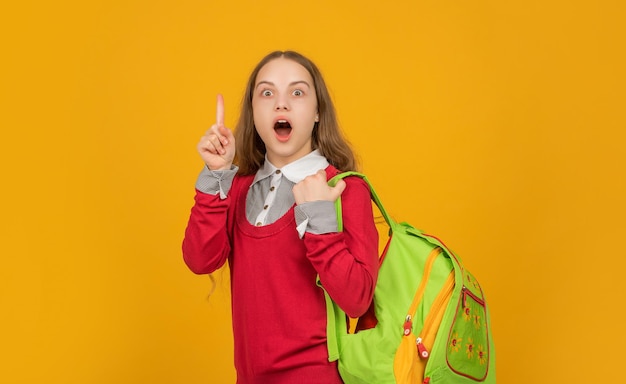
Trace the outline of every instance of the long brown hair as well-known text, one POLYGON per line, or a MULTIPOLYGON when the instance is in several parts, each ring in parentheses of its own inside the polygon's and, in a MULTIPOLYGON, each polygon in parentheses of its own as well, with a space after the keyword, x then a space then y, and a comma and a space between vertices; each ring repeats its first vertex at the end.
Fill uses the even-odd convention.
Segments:
POLYGON ((253 117, 252 101, 255 83, 259 71, 270 61, 280 58, 290 59, 302 65, 310 74, 313 80, 316 93, 319 117, 319 122, 315 123, 312 135, 312 143, 313 149, 318 149, 322 155, 326 157, 330 163, 338 169, 344 171, 357 170, 357 163, 353 152, 348 142, 342 134, 338 123, 334 106, 321 73, 315 64, 303 55, 293 51, 274 51, 266 56, 259 62, 250 75, 242 101, 239 119, 235 129, 236 147, 236 161, 239 167, 239 174, 254 174, 263 164, 266 151, 265 145, 255 129, 253 117))

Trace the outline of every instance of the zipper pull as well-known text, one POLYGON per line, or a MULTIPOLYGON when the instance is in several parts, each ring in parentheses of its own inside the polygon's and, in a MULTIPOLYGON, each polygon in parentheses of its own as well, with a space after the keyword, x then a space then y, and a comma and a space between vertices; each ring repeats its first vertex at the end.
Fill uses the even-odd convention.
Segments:
POLYGON ((418 337, 416 340, 417 347, 419 356, 423 359, 427 359, 429 356, 429 352, 426 348, 422 342, 422 338, 418 337))
POLYGON ((408 336, 411 332, 412 326, 411 316, 409 315, 407 315, 405 320, 403 328, 404 328, 404 336, 408 336))

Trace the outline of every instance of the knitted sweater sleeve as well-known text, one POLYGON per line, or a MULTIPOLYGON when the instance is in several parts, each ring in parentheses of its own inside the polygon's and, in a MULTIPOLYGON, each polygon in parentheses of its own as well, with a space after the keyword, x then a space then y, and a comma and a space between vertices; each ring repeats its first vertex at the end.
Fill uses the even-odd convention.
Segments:
POLYGON ((206 274, 211 273, 223 266, 227 259, 231 249, 227 227, 227 221, 228 209, 232 200, 231 196, 221 200, 219 195, 209 194, 196 190, 195 203, 191 210, 182 245, 183 258, 190 270, 197 274, 206 274))
POLYGON ((351 317, 358 317, 365 313, 371 303, 378 274, 378 235, 374 222, 369 188, 362 179, 354 177, 345 178, 347 185, 341 197, 342 201, 343 232, 320 234, 306 233, 304 241, 308 257, 319 275, 321 283, 334 301, 351 317))

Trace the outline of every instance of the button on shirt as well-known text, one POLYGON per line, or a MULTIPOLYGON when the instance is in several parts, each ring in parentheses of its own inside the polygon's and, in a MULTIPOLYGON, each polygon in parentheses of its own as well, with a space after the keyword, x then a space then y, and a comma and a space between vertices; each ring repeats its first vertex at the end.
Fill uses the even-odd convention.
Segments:
MULTIPOLYGON (((292 190, 294 185, 310 175, 314 174, 321 169, 325 169, 330 163, 316 150, 309 154, 287 165, 280 169, 271 164, 266 156, 264 164, 257 172, 246 197, 246 217, 251 224, 258 226, 268 225, 274 222, 282 216, 296 203, 292 190)), ((300 204, 294 208, 297 228, 301 238, 307 232, 319 234, 337 231, 337 223, 334 202, 328 201, 317 201, 300 204)), ((229 190, 238 168, 234 166, 229 171, 212 171, 205 167, 199 176, 195 187, 202 192, 212 194, 219 194, 221 199, 226 198, 229 190)))

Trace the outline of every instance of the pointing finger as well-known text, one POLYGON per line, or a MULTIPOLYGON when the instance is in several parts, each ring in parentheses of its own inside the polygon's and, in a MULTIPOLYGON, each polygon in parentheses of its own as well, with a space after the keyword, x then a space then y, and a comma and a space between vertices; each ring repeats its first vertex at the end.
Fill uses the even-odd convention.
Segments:
POLYGON ((219 126, 224 126, 224 100, 222 95, 218 93, 217 98, 216 119, 216 124, 219 126))

